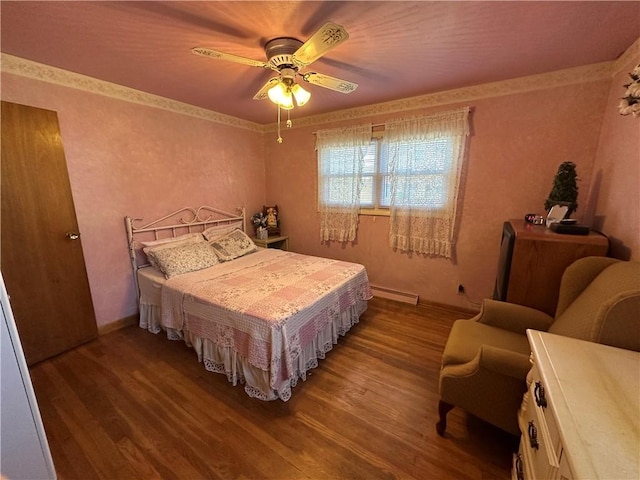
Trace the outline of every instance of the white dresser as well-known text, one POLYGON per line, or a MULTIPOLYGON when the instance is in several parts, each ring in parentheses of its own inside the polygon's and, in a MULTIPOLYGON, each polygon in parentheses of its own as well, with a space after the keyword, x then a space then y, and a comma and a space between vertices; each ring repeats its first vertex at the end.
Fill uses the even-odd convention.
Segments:
POLYGON ((0 471, 2 479, 21 480, 49 480, 56 479, 56 474, 48 443, 31 380, 3 279, 0 273, 0 307, 2 319, 0 330, 0 370, 1 374, 0 413, 0 471))
POLYGON ((640 479, 640 353, 537 331, 528 330, 527 335, 531 346, 533 366, 527 378, 528 390, 524 397, 518 420, 522 432, 519 452, 514 457, 512 479, 560 479, 564 480, 593 479, 640 479))

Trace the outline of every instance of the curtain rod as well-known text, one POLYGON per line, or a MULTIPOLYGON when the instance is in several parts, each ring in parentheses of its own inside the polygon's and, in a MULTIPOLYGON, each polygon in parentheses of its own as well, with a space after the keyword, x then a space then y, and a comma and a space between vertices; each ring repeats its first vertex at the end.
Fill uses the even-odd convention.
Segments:
MULTIPOLYGON (((467 106, 456 109, 448 111, 438 112, 431 114, 424 115, 417 118, 424 118, 437 117, 443 115, 453 114, 465 111, 469 113, 473 107, 467 106)), ((386 124, 400 123, 406 121, 406 119, 394 119, 396 120, 391 120, 384 123, 372 124, 372 130, 377 128, 377 131, 383 130, 386 124)), ((315 131, 311 134, 316 135, 318 131, 315 131)))
MULTIPOLYGON (((378 124, 372 124, 372 132, 375 128, 377 131, 384 130, 385 125, 384 123, 380 123, 378 124)), ((314 131, 313 130, 312 135, 316 135, 318 131, 314 131)))

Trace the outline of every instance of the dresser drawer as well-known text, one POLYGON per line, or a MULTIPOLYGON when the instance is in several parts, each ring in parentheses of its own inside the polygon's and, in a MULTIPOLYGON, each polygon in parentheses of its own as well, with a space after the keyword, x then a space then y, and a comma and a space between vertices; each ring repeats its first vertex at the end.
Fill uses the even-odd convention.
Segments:
POLYGON ((533 330, 527 330, 533 365, 527 377, 527 385, 518 419, 521 434, 519 462, 514 461, 512 477, 557 480, 586 479, 640 479, 640 464, 637 459, 640 448, 636 419, 640 407, 638 366, 640 362, 640 353, 595 343, 533 330))
POLYGON ((558 475, 557 480, 572 480, 574 477, 571 471, 567 457, 567 452, 563 451, 561 453, 558 475))
POLYGON ((558 437, 557 429, 550 413, 547 415, 548 408, 545 407, 544 396, 540 386, 540 378, 535 365, 528 376, 529 389, 523 402, 523 406, 519 416, 519 426, 522 433, 520 443, 520 453, 524 466, 524 478, 555 478, 559 465, 558 460, 559 456, 554 441, 551 437, 547 425, 547 420, 551 420, 556 437, 558 437), (534 472, 534 476, 528 476, 528 472, 534 472))
POLYGON ((530 408, 537 410, 537 415, 539 419, 541 427, 545 429, 545 434, 549 447, 553 448, 556 459, 559 459, 562 447, 558 426, 554 415, 551 409, 551 402, 548 396, 547 390, 544 382, 539 374, 538 367, 534 365, 530 373, 528 380, 530 381, 529 386, 530 408))
POLYGON ((525 455, 522 448, 526 448, 521 442, 518 453, 513 455, 512 464, 512 480, 533 480, 536 478, 531 471, 530 467, 525 458, 525 455))

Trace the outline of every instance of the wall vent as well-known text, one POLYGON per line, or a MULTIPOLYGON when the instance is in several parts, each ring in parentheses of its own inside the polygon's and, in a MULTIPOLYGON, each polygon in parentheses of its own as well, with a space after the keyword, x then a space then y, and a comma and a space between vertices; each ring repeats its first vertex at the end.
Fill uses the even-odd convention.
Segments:
POLYGON ((399 291, 383 287, 371 285, 372 294, 376 297, 384 298, 393 300, 414 305, 417 305, 419 297, 417 294, 406 292, 399 291))

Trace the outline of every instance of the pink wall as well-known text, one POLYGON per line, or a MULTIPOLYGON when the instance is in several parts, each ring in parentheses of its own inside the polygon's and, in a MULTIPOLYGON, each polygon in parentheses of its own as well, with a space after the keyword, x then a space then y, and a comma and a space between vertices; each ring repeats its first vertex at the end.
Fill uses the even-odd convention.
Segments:
MULTIPOLYGON (((567 159, 576 162, 580 179, 579 209, 574 216, 599 228, 615 240, 617 256, 639 258, 638 160, 640 139, 639 119, 619 116, 615 109, 628 68, 612 79, 538 90, 524 94, 499 96, 472 101, 472 130, 464 172, 457 247, 454 261, 393 252, 388 246, 388 217, 361 216, 358 240, 353 244, 320 244, 316 198, 315 129, 338 126, 339 122, 284 131, 284 144, 276 144, 274 133, 263 134, 5 73, 2 74, 2 99, 57 111, 58 114, 98 323, 101 327, 136 313, 135 293, 127 253, 123 221, 125 215, 140 216, 150 220, 180 207, 207 204, 231 210, 245 204, 249 216, 267 203, 279 205, 283 233, 289 235, 291 250, 363 263, 374 285, 420 294, 421 300, 474 309, 481 299, 492 295, 502 222, 532 212, 543 213, 543 203, 550 190, 558 165, 567 159), (455 293, 458 283, 463 283, 470 301, 455 293)), ((456 105, 371 117, 356 122, 374 122, 461 106, 456 105)))
MULTIPOLYGON (((317 180, 313 130, 335 127, 338 123, 295 129, 284 132, 284 144, 277 145, 274 134, 266 134, 267 196, 269 203, 278 203, 284 233, 289 235, 292 250, 308 254, 332 257, 365 264, 373 285, 419 294, 421 300, 474 309, 481 298, 492 296, 502 224, 508 218, 522 218, 528 212, 544 213, 544 201, 549 193, 559 164, 567 160, 575 161, 580 179, 577 218, 582 217, 587 198, 609 86, 608 79, 571 86, 543 89, 523 94, 488 98, 472 102, 472 130, 461 192, 463 200, 460 214, 456 256, 453 261, 395 252, 388 247, 388 217, 361 216, 357 240, 354 244, 321 244, 319 240, 319 222, 316 204, 317 180), (455 293, 458 283, 463 284, 470 301, 455 293)), ((459 107, 453 104, 449 106, 387 115, 394 118, 459 107)), ((383 115, 356 121, 379 123, 386 119, 383 115)))
POLYGON ((129 259, 123 218, 127 215, 144 218, 149 221, 179 208, 211 205, 231 211, 244 204, 249 212, 262 206, 265 199, 265 182, 262 134, 167 111, 9 74, 2 73, 2 99, 8 101, 57 111, 60 125, 76 212, 82 237, 82 243, 98 326, 103 326, 136 313, 137 303, 129 259))
POLYGON ((618 113, 617 106, 619 100, 625 93, 624 85, 630 82, 628 74, 640 60, 637 56, 620 69, 613 78, 606 107, 594 169, 588 215, 594 227, 607 233, 611 239, 612 249, 611 255, 617 258, 640 260, 640 118, 632 116, 623 116, 618 113))

